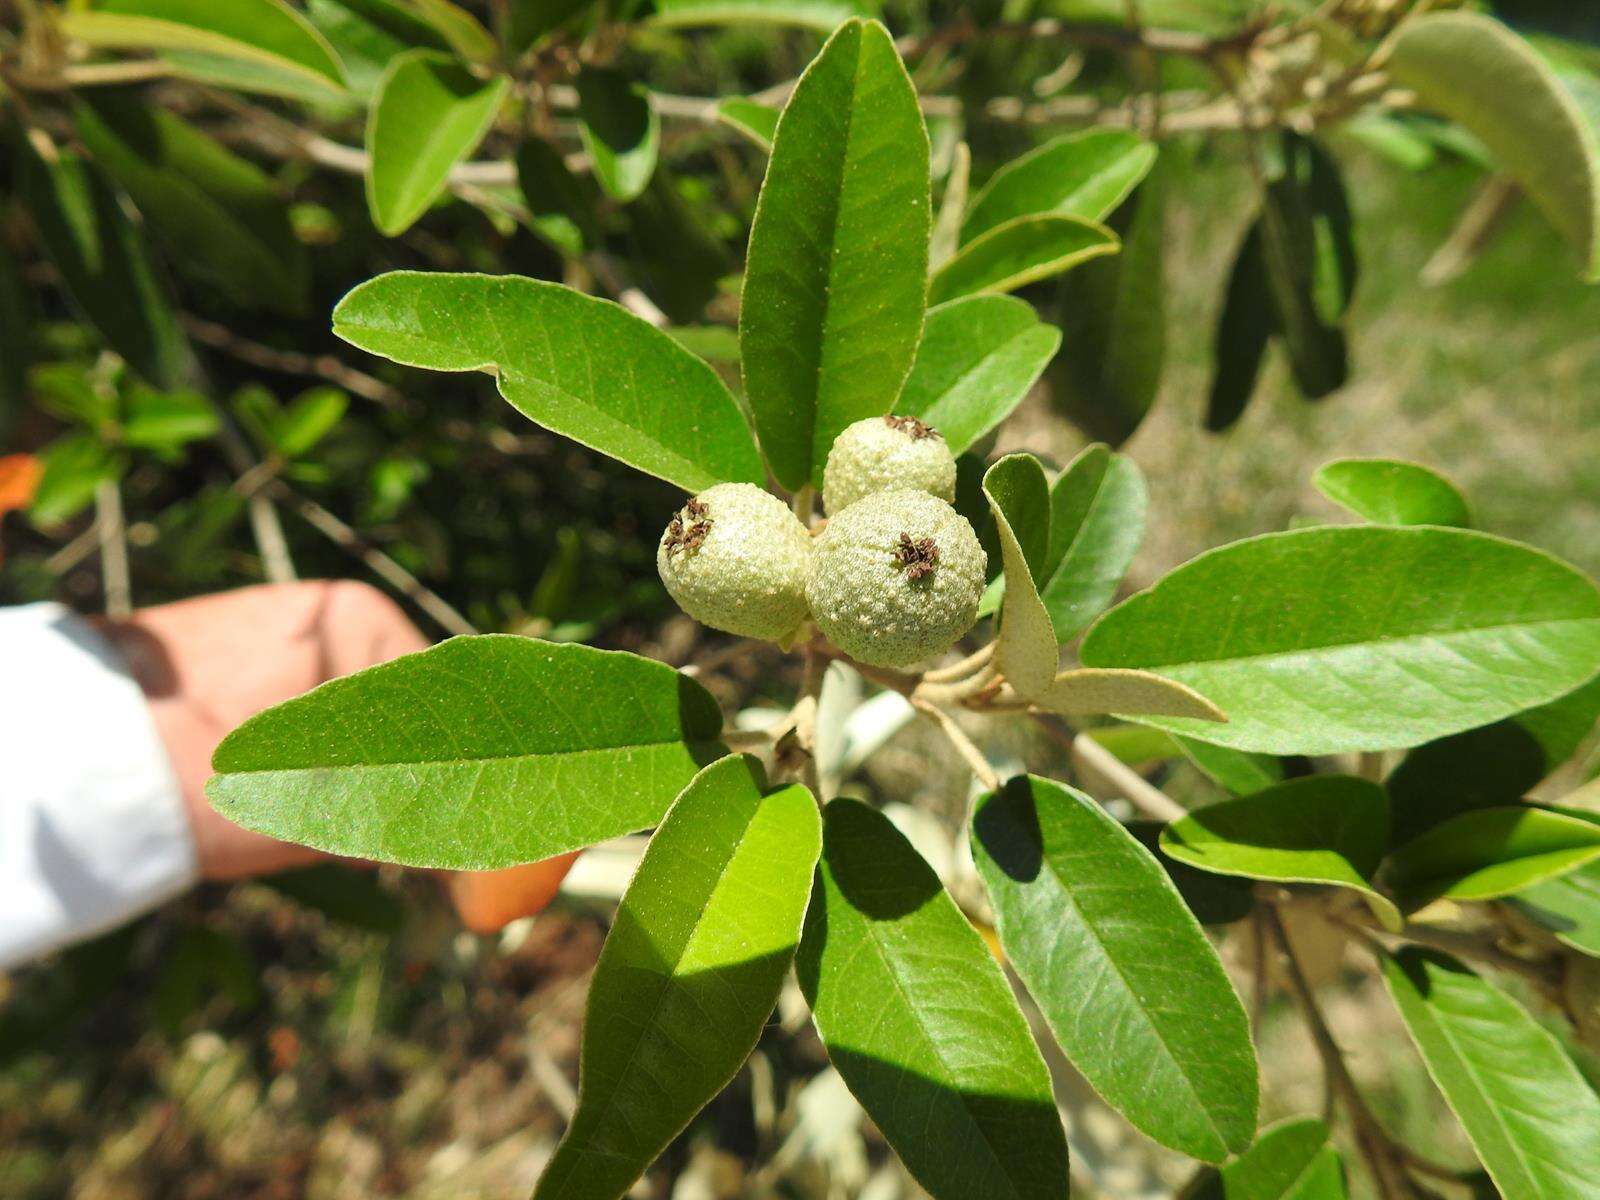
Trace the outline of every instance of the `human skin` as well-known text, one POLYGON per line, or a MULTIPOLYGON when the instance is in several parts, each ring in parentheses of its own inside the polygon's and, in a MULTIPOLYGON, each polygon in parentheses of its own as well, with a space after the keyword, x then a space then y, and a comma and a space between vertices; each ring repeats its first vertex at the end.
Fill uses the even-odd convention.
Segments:
MULTIPOLYGON (((194 838, 202 877, 217 881, 242 880, 328 859, 318 850, 279 841, 229 822, 211 807, 203 794, 214 750, 224 736, 251 715, 327 681, 426 647, 428 642, 393 601, 373 587, 350 581, 317 581, 251 587, 138 610, 125 620, 102 622, 101 627, 121 651, 147 699, 153 722, 173 764, 194 838)), ((490 932, 549 903, 574 856, 497 872, 462 873, 446 883, 465 925, 478 932, 490 932)))

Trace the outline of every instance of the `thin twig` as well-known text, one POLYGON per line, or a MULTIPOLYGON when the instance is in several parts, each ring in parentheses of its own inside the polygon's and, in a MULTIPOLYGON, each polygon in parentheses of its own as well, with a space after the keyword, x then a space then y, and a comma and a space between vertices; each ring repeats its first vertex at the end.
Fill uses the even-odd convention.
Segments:
POLYGON ((125 619, 132 612, 131 581, 123 508, 119 481, 107 478, 97 484, 95 492, 96 528, 101 561, 106 616, 125 619))
POLYGON ((44 561, 44 569, 53 575, 59 576, 75 568, 93 554, 100 544, 100 532, 97 520, 90 523, 86 528, 44 561))
POLYGON ((1118 759, 1094 738, 1067 730, 1056 716, 1044 713, 1032 713, 1034 720, 1044 730, 1067 747, 1076 768, 1097 776, 1108 786, 1121 793, 1129 802, 1149 816, 1161 821, 1170 822, 1186 816, 1187 810, 1118 759))
POLYGON ((313 355, 277 349, 240 336, 220 324, 186 313, 179 318, 190 338, 250 365, 281 373, 322 379, 366 399, 391 407, 402 405, 405 399, 398 389, 327 354, 313 355))
POLYGON ((911 703, 918 711, 933 721, 941 730, 970 768, 975 778, 989 791, 997 791, 1001 785, 998 774, 978 748, 959 726, 947 710, 913 695, 911 703))
POLYGON ((957 662, 945 667, 924 672, 922 678, 925 683, 945 683, 964 679, 988 663, 994 655, 997 643, 991 641, 957 662))

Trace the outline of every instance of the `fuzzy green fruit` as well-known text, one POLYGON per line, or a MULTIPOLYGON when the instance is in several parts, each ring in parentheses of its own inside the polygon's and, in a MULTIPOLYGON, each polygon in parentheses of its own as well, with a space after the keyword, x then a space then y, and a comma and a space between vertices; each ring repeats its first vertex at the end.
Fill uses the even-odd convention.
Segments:
POLYGON ((717 484, 694 497, 672 518, 658 546, 657 569, 668 591, 684 611, 706 626, 743 636, 782 642, 792 639, 808 616, 804 590, 812 539, 805 527, 780 499, 748 483, 717 484))
POLYGON ((943 437, 930 426, 915 418, 890 415, 864 419, 849 426, 835 439, 825 467, 823 497, 827 513, 834 514, 872 493, 913 488, 949 502, 955 499, 956 463, 943 437))
POLYGON ((904 489, 872 494, 832 516, 813 550, 805 594, 818 627, 840 650, 867 665, 901 668, 913 666, 945 651, 973 626, 985 582, 986 556, 970 524, 947 503, 922 491, 904 489))

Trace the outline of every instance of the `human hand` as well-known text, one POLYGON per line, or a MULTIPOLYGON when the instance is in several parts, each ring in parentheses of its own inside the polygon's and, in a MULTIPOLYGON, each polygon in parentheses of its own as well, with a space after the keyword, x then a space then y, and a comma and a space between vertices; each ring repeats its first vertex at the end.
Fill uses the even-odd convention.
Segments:
MULTIPOLYGON (((223 736, 256 712, 302 693, 322 682, 425 648, 428 642, 394 603, 374 588, 351 581, 322 581, 252 587, 140 610, 125 621, 105 622, 101 628, 116 643, 147 698, 154 723, 171 759, 193 832, 201 874, 209 880, 240 880, 324 859, 322 852, 269 838, 231 823, 212 808, 203 795, 213 752, 223 736)), ((501 872, 472 873, 452 878, 448 887, 466 925, 485 933, 542 907, 554 895, 571 856, 501 872)))

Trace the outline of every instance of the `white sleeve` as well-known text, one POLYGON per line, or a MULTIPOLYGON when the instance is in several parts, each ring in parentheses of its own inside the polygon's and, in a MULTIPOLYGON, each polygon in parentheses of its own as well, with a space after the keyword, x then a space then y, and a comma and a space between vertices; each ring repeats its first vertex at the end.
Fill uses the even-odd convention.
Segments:
POLYGON ((57 604, 39 604, 0 610, 0 970, 111 928, 189 888, 198 878, 195 850, 179 787, 142 693, 109 643, 88 623, 57 604))

